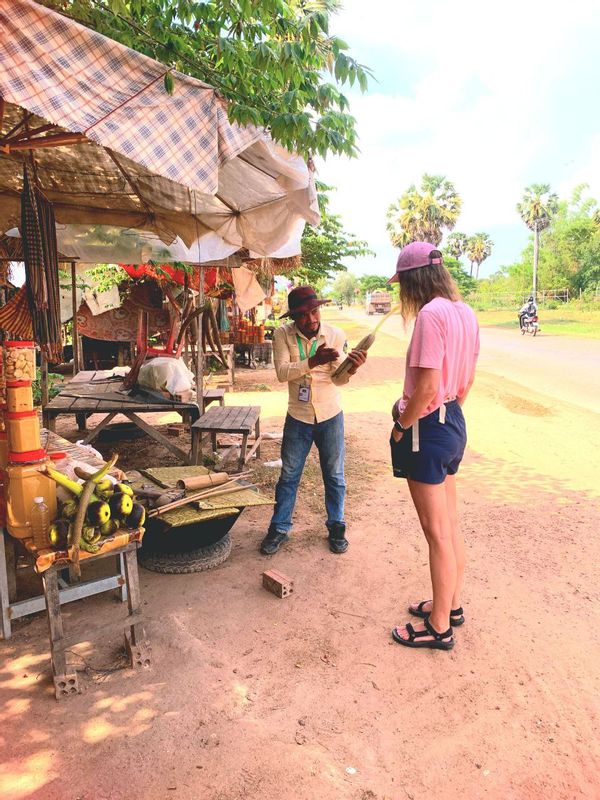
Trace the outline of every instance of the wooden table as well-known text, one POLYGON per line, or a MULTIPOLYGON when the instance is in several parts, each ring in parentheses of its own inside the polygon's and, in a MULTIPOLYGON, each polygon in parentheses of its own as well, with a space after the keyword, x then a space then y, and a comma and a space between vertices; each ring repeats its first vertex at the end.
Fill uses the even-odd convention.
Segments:
POLYGON ((261 437, 260 430, 260 414, 261 408, 257 406, 224 406, 224 407, 210 407, 191 427, 192 439, 192 464, 198 464, 202 463, 202 436, 206 433, 210 434, 213 452, 217 452, 217 433, 224 433, 232 435, 242 435, 241 448, 237 467, 240 471, 255 452, 259 458, 261 437), (248 438, 254 429, 255 440, 251 448, 247 451, 248 438))
POLYGON ((123 392, 123 380, 108 378, 112 371, 81 371, 66 385, 64 390, 43 409, 43 423, 49 430, 54 431, 57 416, 67 414, 75 414, 80 430, 86 430, 86 418, 92 414, 105 414, 104 418, 88 434, 83 440, 83 444, 88 444, 120 413, 140 428, 148 435, 171 451, 185 464, 189 463, 190 455, 177 446, 169 439, 141 418, 138 414, 175 411, 181 415, 184 423, 188 424, 199 418, 200 410, 196 403, 182 403, 161 397, 158 393, 136 391, 131 396, 123 392))

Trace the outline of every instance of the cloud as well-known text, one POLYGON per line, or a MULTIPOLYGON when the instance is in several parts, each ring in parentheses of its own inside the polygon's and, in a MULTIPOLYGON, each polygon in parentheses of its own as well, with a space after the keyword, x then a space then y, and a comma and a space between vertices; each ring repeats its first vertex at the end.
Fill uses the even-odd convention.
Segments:
POLYGON ((593 139, 595 107, 584 92, 577 96, 577 78, 590 67, 588 55, 598 64, 597 45, 592 31, 600 26, 600 5, 590 0, 573 0, 566 11, 563 3, 509 0, 496 7, 469 0, 453 3, 437 0, 427 4, 370 0, 368 23, 363 0, 348 0, 332 28, 350 43, 352 55, 376 69, 381 65, 381 87, 374 83, 369 95, 350 93, 351 111, 356 118, 361 152, 359 159, 330 158, 318 165, 321 179, 339 188, 332 199, 332 210, 341 214, 348 229, 368 241, 377 252, 390 256, 384 217, 387 206, 425 172, 444 175, 454 182, 464 201, 458 228, 469 232, 494 229, 502 239, 487 266, 489 270, 518 256, 524 239, 513 234, 519 221, 515 208, 525 186, 532 181, 549 181, 557 188, 599 175, 600 141, 593 139), (581 125, 569 126, 560 118, 559 98, 567 114, 575 116, 581 111, 581 125), (565 162, 571 136, 577 162, 570 171, 565 162))

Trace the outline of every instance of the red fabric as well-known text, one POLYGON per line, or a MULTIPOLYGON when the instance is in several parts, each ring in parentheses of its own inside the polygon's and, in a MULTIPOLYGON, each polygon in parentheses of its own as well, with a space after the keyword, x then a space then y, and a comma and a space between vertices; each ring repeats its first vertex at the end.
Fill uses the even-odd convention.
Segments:
MULTIPOLYGON (((161 272, 167 273, 173 282, 183 286, 186 273, 182 270, 173 268, 170 264, 163 264, 159 266, 159 273, 154 265, 146 264, 139 265, 123 264, 118 265, 124 269, 131 278, 138 279, 144 277, 150 277, 160 282, 166 280, 165 276, 161 272)), ((204 291, 207 292, 214 288, 217 282, 218 270, 216 267, 207 267, 204 271, 204 291)), ((198 291, 199 285, 199 270, 196 266, 191 273, 188 273, 190 286, 193 290, 198 291)))

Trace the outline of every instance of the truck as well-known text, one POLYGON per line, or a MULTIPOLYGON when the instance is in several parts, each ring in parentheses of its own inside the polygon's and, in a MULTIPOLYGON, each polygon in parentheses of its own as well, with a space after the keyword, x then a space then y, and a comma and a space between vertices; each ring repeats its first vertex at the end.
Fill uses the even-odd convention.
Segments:
POLYGON ((366 310, 368 315, 377 314, 385 314, 391 311, 391 296, 387 291, 377 290, 366 294, 366 310))

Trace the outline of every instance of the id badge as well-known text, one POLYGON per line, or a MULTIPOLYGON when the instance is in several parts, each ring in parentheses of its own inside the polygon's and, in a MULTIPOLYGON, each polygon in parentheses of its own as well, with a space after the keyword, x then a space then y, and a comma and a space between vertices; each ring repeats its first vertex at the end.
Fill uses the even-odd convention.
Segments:
POLYGON ((298 393, 298 400, 301 402, 310 402, 311 391, 310 386, 304 385, 300 385, 298 393))

